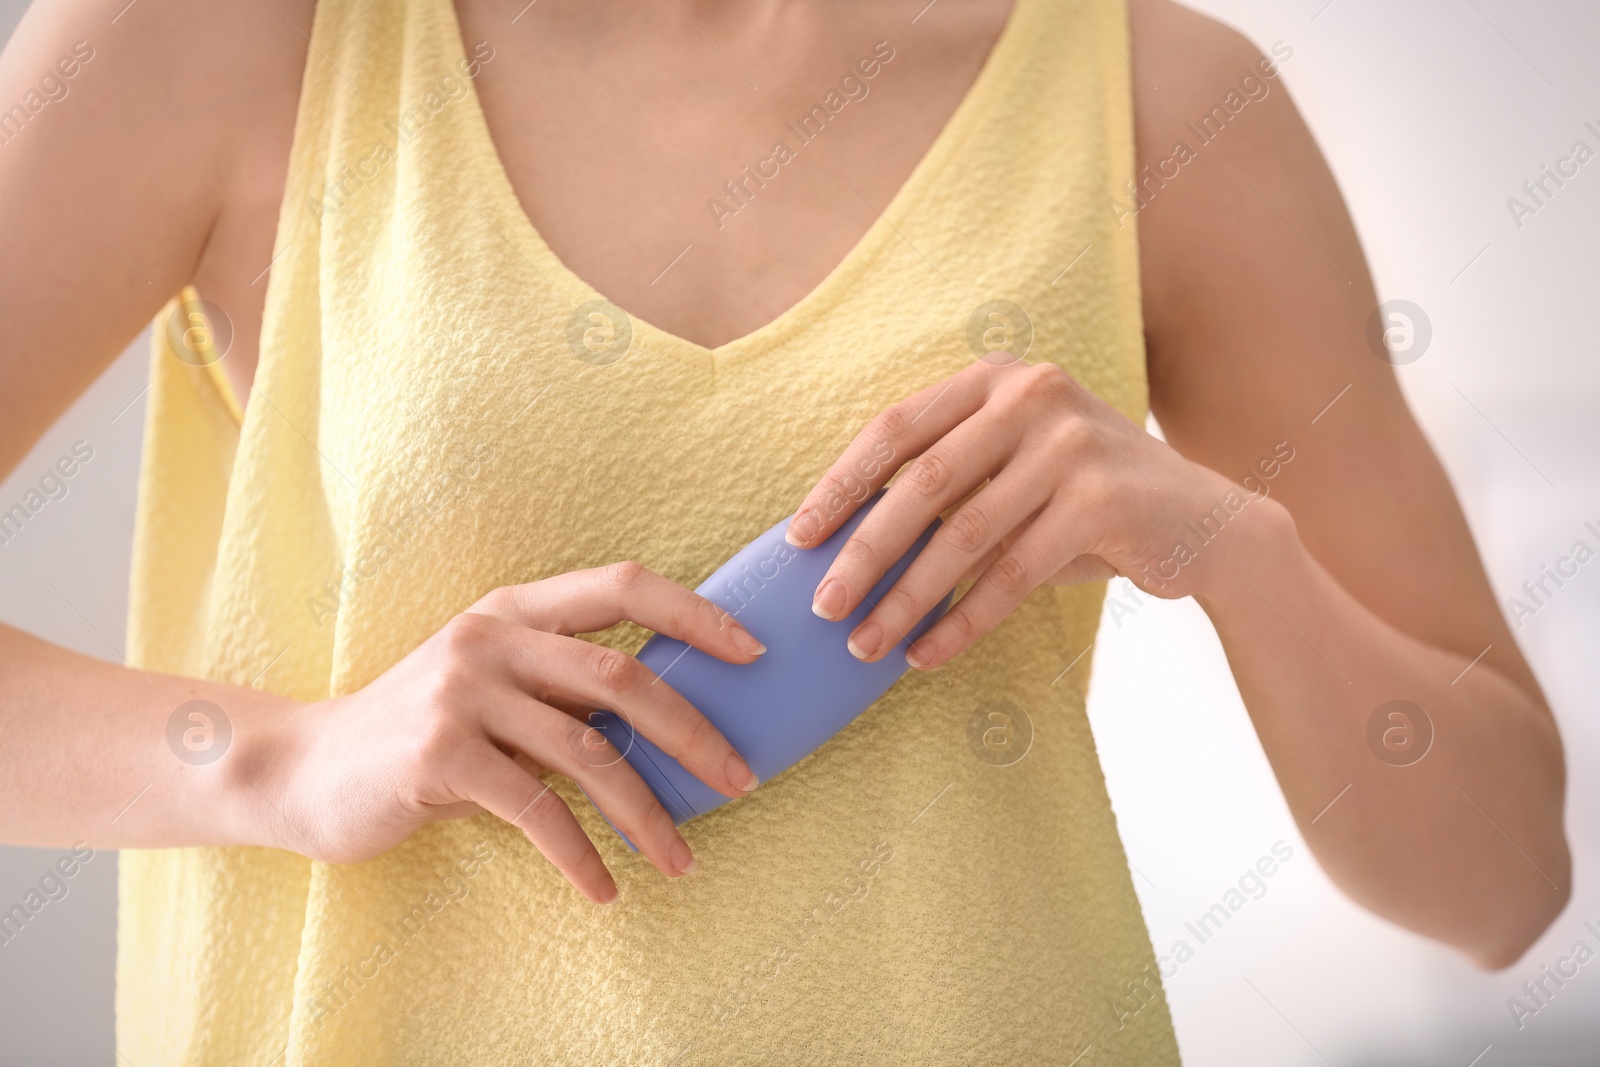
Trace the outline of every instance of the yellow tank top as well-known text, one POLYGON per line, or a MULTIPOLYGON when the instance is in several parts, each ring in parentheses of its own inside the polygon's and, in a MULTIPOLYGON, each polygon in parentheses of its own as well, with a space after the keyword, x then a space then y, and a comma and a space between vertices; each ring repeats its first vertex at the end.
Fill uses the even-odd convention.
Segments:
MULTIPOLYGON (((1146 409, 1136 241, 1108 207, 1134 169, 1126 17, 1121 0, 1020 0, 969 94, 882 216, 818 288, 766 327, 711 350, 624 315, 557 260, 520 207, 489 136, 471 79, 493 51, 463 43, 451 0, 319 0, 269 284, 256 385, 242 422, 224 376, 184 331, 196 294, 181 293, 156 328, 131 593, 130 658, 141 667, 228 681, 311 701, 361 688, 489 589, 631 558, 691 587, 787 513, 874 413, 1002 345, 1060 365, 1135 421, 1146 409)), ((487 815, 429 827, 374 861, 341 867, 259 847, 125 851, 121 861, 116 1044, 130 1063, 167 1065, 953 1063, 1176 1064, 1178 1054, 1083 705, 1103 585, 1040 589, 973 649, 936 673, 912 673, 831 742, 748 797, 684 825, 700 867, 672 882, 626 848, 572 782, 552 778, 617 876, 622 900, 608 909, 585 902, 515 829, 487 815)), ((633 652, 647 635, 624 625, 594 639, 633 652)))

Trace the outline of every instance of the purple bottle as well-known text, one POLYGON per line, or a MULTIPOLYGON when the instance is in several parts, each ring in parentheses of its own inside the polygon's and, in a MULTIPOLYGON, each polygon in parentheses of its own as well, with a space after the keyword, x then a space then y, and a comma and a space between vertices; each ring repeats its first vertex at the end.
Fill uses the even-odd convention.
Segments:
MULTIPOLYGON (((848 652, 846 639, 923 550, 939 525, 937 518, 845 621, 823 620, 810 610, 814 593, 837 554, 882 495, 881 491, 819 546, 800 550, 786 543, 787 517, 742 549, 695 590, 737 618, 769 651, 748 665, 727 664, 664 634, 650 637, 636 657, 682 695, 722 732, 764 783, 821 746, 878 700, 908 669, 903 654, 951 605, 950 593, 889 653, 876 663, 862 663, 848 652)), ((702 782, 612 711, 592 712, 589 724, 604 732, 679 824, 731 800, 702 782)), ((618 831, 631 850, 636 846, 618 831)))

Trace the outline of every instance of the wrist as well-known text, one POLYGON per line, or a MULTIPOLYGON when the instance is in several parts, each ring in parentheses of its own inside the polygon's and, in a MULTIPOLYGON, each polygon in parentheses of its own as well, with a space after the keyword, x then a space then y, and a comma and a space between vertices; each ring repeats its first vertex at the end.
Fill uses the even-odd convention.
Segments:
POLYGON ((225 813, 223 830, 230 844, 303 851, 295 843, 284 839, 290 782, 304 744, 310 705, 265 693, 253 692, 248 700, 239 702, 233 725, 232 749, 222 762, 224 771, 220 788, 219 810, 225 813))
POLYGON ((1264 586, 1277 586, 1281 577, 1306 560, 1305 549, 1299 538, 1296 525, 1287 508, 1270 496, 1250 503, 1229 527, 1227 542, 1208 561, 1212 566, 1197 569, 1192 595, 1207 613, 1226 612, 1241 601, 1259 602, 1260 591, 1264 586))

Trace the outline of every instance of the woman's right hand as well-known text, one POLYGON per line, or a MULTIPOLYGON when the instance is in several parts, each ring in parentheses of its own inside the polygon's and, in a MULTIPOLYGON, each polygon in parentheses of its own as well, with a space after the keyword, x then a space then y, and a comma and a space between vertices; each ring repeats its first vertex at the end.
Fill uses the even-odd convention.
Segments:
POLYGON ((575 780, 654 865, 671 878, 689 872, 696 862, 672 819, 632 767, 584 716, 598 706, 614 711, 708 785, 729 797, 743 796, 757 784, 754 774, 719 731, 680 695, 632 656, 575 637, 627 620, 673 637, 729 663, 748 664, 766 649, 726 612, 702 597, 635 563, 626 562, 494 590, 363 689, 345 696, 293 707, 286 751, 268 777, 279 796, 266 816, 279 824, 273 843, 319 860, 346 863, 370 859, 398 844, 424 824, 488 811, 516 826, 589 899, 609 904, 619 893, 610 873, 567 805, 539 776, 550 770, 575 780))

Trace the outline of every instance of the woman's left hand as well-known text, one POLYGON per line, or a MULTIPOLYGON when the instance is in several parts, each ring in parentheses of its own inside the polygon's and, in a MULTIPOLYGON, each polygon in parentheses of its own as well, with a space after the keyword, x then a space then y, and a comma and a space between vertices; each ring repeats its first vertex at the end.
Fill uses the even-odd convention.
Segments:
POLYGON ((1151 594, 1169 599, 1202 592, 1227 568, 1237 536, 1220 545, 1188 546, 1191 522, 1227 523, 1254 501, 1252 510, 1287 514, 1266 496, 1265 482, 1256 475, 1254 491, 1189 460, 1114 410, 1052 363, 1027 364, 998 351, 878 414, 806 497, 787 531, 789 542, 803 548, 819 545, 899 469, 900 475, 841 550, 815 593, 814 612, 826 619, 844 619, 940 513, 964 500, 900 579, 848 638, 851 653, 874 662, 898 645, 921 618, 964 579, 976 576, 975 584, 906 654, 911 666, 927 670, 949 661, 998 624, 1038 586, 1127 577, 1151 594))

